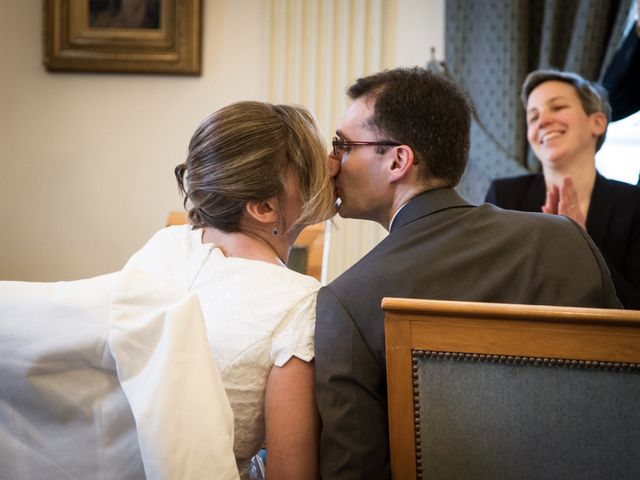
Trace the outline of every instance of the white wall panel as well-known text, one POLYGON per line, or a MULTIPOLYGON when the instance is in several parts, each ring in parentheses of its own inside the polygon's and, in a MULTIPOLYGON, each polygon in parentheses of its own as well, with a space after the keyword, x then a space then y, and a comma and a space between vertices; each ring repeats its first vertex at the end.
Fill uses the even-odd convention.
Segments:
MULTIPOLYGON (((313 0, 302 2, 298 0, 271 0, 269 6, 269 29, 270 33, 268 88, 270 100, 277 103, 294 103, 303 105, 315 113, 328 139, 333 136, 335 127, 348 105, 344 91, 357 77, 380 70, 383 66, 382 47, 385 30, 382 0, 313 0)), ((326 240, 330 246, 325 250, 325 279, 331 280, 359 259, 385 235, 384 229, 372 223, 337 218, 327 231, 326 240)))

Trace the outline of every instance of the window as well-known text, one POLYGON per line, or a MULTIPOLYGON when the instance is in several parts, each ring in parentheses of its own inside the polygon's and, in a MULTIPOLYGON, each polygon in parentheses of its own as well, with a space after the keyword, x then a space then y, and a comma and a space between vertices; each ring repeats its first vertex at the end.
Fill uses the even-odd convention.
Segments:
POLYGON ((640 175, 640 111, 636 113, 619 121, 610 123, 607 132, 606 141, 596 156, 596 166, 599 172, 605 177, 637 185, 640 175))

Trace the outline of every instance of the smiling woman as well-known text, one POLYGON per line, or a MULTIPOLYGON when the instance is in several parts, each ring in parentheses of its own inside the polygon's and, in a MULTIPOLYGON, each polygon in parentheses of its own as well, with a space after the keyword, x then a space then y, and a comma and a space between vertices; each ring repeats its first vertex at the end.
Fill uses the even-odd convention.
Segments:
POLYGON ((604 143, 611 112, 605 89, 573 73, 548 70, 539 70, 529 74, 523 85, 522 100, 527 112, 527 138, 532 149, 542 164, 543 174, 528 175, 492 181, 485 200, 507 209, 566 215, 585 228, 605 257, 620 300, 626 308, 640 309, 640 187, 605 178, 596 169, 595 154, 604 143))

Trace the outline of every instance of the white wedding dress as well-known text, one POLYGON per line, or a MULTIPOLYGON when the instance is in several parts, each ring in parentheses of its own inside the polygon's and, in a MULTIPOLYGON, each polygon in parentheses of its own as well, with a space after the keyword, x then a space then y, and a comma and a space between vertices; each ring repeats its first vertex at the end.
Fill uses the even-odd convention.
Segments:
POLYGON ((264 402, 267 377, 273 365, 282 366, 293 356, 309 362, 313 357, 313 343, 316 293, 320 285, 315 279, 276 265, 260 261, 225 257, 220 249, 211 244, 202 244, 202 230, 193 230, 187 225, 166 228, 160 231, 138 252, 129 260, 124 270, 136 268, 168 283, 177 285, 195 294, 201 305, 210 347, 221 374, 222 380, 233 411, 235 427, 234 451, 241 476, 248 478, 247 466, 264 442, 264 402))
POLYGON ((312 360, 316 292, 320 284, 314 279, 266 262, 226 257, 214 245, 201 243, 201 231, 182 225, 161 230, 119 272, 85 280, 52 283, 0 282, 0 478, 13 480, 62 478, 83 479, 225 479, 248 478, 250 461, 264 443, 264 403, 266 382, 272 365, 283 366, 293 355, 305 361, 312 360))
POLYGON ((100 480, 175 479, 238 479, 238 474, 233 453, 233 418, 220 376, 206 339, 205 325, 197 298, 175 284, 169 283, 136 268, 130 268, 121 272, 79 281, 50 283, 0 282, 0 478, 13 480, 56 479, 100 480))

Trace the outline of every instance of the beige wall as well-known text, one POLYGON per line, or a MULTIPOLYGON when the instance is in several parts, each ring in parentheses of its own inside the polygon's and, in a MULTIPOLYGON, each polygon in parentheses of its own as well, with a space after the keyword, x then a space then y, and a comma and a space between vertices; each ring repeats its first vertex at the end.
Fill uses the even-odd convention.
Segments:
MULTIPOLYGON (((115 270, 163 224, 167 212, 180 206, 172 173, 173 167, 183 160, 191 133, 204 116, 226 103, 242 99, 267 100, 267 0, 205 0, 203 15, 203 74, 199 77, 48 73, 41 63, 41 1, 0 0, 0 225, 0 279, 51 280, 81 278, 115 270)), ((390 3, 395 13, 385 46, 389 65, 425 64, 430 45, 443 46, 443 0, 399 0, 390 3)))

